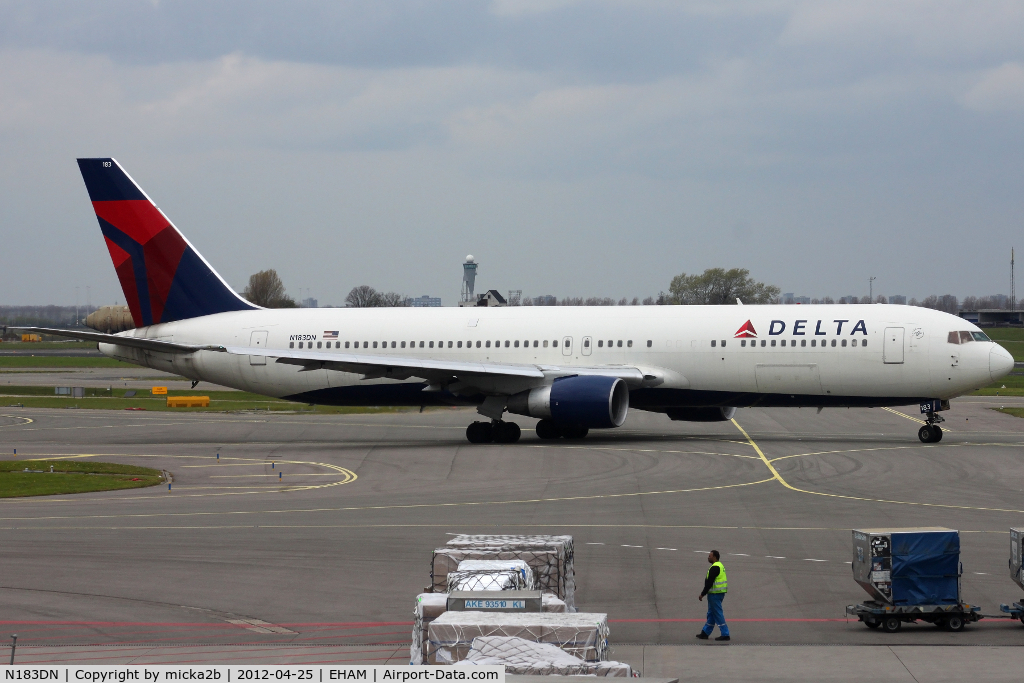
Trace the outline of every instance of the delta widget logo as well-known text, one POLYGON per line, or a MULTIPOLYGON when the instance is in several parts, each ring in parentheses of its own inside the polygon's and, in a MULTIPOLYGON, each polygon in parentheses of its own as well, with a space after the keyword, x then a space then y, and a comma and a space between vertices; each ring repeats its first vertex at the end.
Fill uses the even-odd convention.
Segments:
POLYGON ((735 334, 734 338, 757 338, 757 333, 750 320, 743 324, 735 334))

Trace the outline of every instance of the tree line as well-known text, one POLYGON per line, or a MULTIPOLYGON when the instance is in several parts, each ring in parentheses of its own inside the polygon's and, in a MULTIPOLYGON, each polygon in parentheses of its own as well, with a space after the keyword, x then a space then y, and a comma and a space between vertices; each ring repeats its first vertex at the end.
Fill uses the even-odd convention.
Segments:
MULTIPOLYGON (((779 287, 754 280, 746 268, 710 268, 699 274, 681 273, 673 278, 666 292, 644 298, 578 297, 564 297, 560 299, 553 296, 523 297, 520 305, 531 306, 719 305, 754 304, 783 304, 779 287)), ((270 269, 253 274, 241 296, 254 304, 268 308, 293 308, 298 306, 294 299, 287 295, 282 281, 274 269, 270 269)), ((960 301, 954 294, 928 296, 921 300, 910 298, 908 305, 924 307, 956 314, 961 310, 994 309, 1011 309, 1016 303, 1006 296, 981 297, 969 296, 960 301)), ((373 307, 405 307, 408 296, 393 291, 381 292, 367 284, 352 288, 345 299, 346 306, 358 308, 373 307)), ((878 294, 873 300, 869 297, 842 297, 837 301, 831 297, 813 298, 811 304, 853 304, 888 303, 887 297, 878 294)))

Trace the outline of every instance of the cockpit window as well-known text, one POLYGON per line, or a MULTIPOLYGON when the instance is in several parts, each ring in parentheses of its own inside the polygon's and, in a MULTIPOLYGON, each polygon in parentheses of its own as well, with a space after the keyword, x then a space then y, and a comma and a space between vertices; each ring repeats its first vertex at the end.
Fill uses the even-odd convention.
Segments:
POLYGON ((955 331, 948 332, 947 342, 953 344, 959 344, 960 342, 959 333, 955 331))
POLYGON ((992 341, 987 335, 982 332, 975 331, 971 333, 975 341, 992 341))
POLYGON ((968 331, 961 331, 959 332, 961 343, 967 343, 973 341, 972 333, 968 331))

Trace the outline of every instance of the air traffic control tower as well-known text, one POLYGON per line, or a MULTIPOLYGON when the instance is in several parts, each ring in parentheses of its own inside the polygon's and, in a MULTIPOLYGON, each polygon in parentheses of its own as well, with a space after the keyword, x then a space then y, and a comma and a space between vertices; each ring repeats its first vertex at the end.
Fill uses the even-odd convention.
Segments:
POLYGON ((463 267, 464 270, 460 305, 464 306, 469 305, 475 305, 475 299, 474 295, 475 281, 478 266, 473 255, 467 255, 463 267))

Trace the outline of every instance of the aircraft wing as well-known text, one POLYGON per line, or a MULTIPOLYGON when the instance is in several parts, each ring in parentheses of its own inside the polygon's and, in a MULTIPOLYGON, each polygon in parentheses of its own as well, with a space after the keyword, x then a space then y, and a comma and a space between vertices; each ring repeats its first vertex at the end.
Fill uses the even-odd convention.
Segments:
POLYGON ((216 347, 182 344, 154 339, 150 339, 139 337, 108 334, 99 332, 78 330, 69 330, 53 328, 11 326, 11 328, 31 333, 45 334, 101 343, 106 343, 164 353, 192 353, 199 350, 216 349, 221 347, 216 347))
POLYGON ((530 385, 549 377, 588 374, 620 377, 632 386, 640 386, 646 378, 639 368, 624 366, 590 367, 517 364, 490 362, 474 362, 377 355, 242 347, 223 347, 223 351, 235 355, 262 356, 276 359, 277 363, 303 366, 306 370, 325 369, 364 374, 364 379, 382 378, 399 379, 418 377, 433 383, 446 383, 455 382, 501 392, 501 384, 507 385, 508 393, 514 393, 523 380, 533 380, 530 385))

